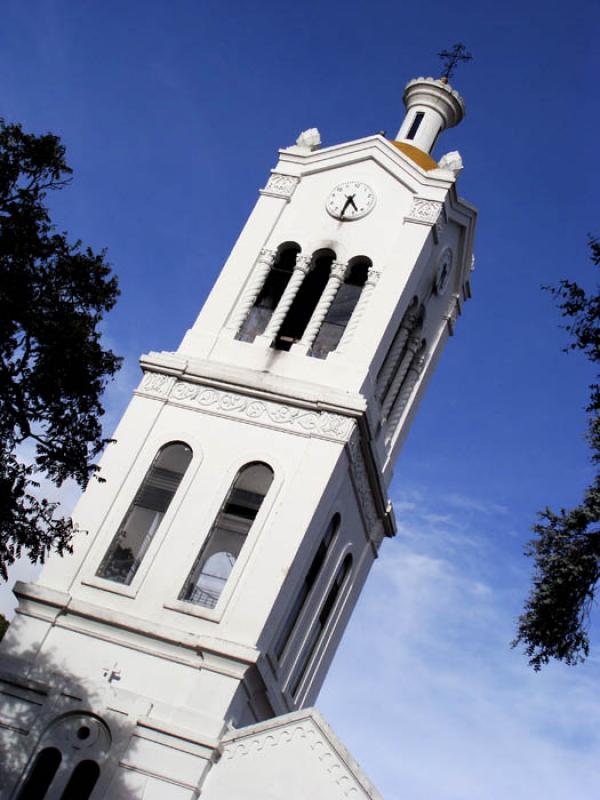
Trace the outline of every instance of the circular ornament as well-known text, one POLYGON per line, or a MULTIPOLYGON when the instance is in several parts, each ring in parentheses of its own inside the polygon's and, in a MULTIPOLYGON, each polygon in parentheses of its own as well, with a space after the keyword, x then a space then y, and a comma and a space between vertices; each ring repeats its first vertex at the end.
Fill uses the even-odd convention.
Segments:
POLYGON ((350 221, 364 217, 373 209, 376 199, 375 193, 367 184, 356 181, 350 181, 339 184, 331 191, 326 200, 326 209, 330 215, 341 221, 350 221))
POLYGON ((434 290, 437 295, 443 295, 447 288, 449 283, 449 278, 452 270, 453 258, 453 254, 450 249, 446 249, 442 254, 434 277, 434 290))

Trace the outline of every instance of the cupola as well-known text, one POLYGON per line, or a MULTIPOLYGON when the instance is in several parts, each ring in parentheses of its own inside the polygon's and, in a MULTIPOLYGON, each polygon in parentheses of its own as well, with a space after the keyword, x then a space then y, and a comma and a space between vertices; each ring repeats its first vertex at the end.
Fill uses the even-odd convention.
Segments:
POLYGON ((406 115, 396 137, 397 141, 409 144, 429 154, 432 150, 440 133, 444 130, 456 126, 465 116, 465 106, 463 98, 447 82, 445 78, 438 79, 420 77, 409 82, 405 88, 403 99, 407 110, 406 115))

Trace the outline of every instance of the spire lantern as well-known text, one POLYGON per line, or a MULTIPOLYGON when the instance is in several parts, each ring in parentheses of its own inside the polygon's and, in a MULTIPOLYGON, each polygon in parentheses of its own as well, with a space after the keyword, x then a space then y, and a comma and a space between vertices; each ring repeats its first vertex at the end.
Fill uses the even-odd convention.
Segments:
POLYGON ((452 88, 444 78, 439 79, 420 77, 409 82, 405 88, 403 100, 408 111, 395 139, 406 142, 429 154, 432 150, 440 133, 444 130, 460 123, 465 114, 465 103, 459 93, 452 88))

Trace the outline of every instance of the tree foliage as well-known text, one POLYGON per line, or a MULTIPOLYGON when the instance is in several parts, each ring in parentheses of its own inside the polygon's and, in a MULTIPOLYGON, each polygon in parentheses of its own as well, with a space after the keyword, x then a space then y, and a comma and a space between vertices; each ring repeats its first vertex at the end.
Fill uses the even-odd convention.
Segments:
MULTIPOLYGON (((539 514, 539 521, 533 528, 536 535, 524 552, 535 560, 533 585, 518 624, 517 636, 512 646, 523 645, 531 665, 537 671, 553 657, 571 665, 582 662, 589 654, 589 623, 600 577, 600 476, 598 472, 579 505, 569 510, 561 509, 558 514, 547 508, 539 514)), ((563 316, 568 321, 565 327, 571 338, 567 350, 581 350, 594 365, 600 363, 600 292, 589 293, 572 281, 564 280, 556 287, 546 287, 552 293, 563 316)), ((588 438, 592 451, 592 462, 600 465, 600 386, 596 381, 590 387, 588 438)), ((596 267, 600 266, 600 239, 590 238, 591 261, 596 267)))
POLYGON ((65 159, 65 150, 57 136, 25 134, 20 125, 7 124, 0 118, 0 574, 6 578, 6 568, 23 552, 34 562, 43 561, 49 550, 69 551, 73 530, 71 521, 56 515, 57 505, 35 495, 41 476, 60 486, 66 479, 74 479, 83 488, 97 469, 92 462, 105 445, 99 419, 104 412, 100 397, 109 378, 118 370, 120 359, 102 346, 99 324, 118 296, 117 282, 105 260, 105 252, 95 253, 79 241, 69 242, 66 234, 57 232, 46 205, 47 194, 67 186, 72 172, 65 159))

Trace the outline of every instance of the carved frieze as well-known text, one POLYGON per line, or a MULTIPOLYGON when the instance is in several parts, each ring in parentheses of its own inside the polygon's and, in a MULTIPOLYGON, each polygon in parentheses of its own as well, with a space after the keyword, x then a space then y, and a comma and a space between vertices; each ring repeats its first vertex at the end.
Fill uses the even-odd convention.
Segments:
POLYGON ((422 224, 433 225, 444 219, 441 217, 443 204, 440 202, 414 196, 409 214, 405 217, 405 221, 417 222, 422 224))
POLYGON ((299 178, 294 176, 287 175, 279 173, 272 173, 270 176, 266 186, 260 190, 262 194, 266 194, 272 196, 280 197, 289 199, 293 194, 299 182, 299 178))
POLYGON ((267 425, 275 428, 292 430, 297 433, 340 441, 347 441, 355 424, 352 418, 328 412, 296 407, 256 398, 199 384, 183 381, 156 373, 147 372, 141 383, 137 393, 163 398, 181 405, 203 410, 219 415, 267 425))

